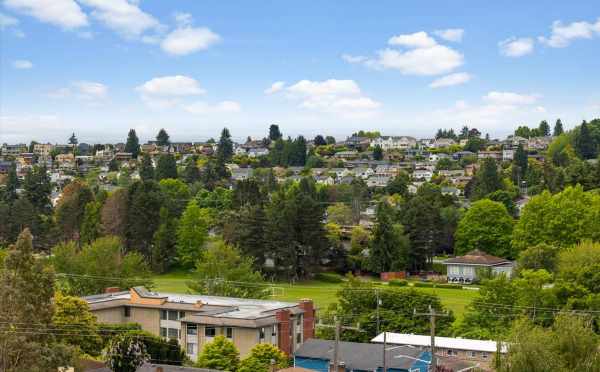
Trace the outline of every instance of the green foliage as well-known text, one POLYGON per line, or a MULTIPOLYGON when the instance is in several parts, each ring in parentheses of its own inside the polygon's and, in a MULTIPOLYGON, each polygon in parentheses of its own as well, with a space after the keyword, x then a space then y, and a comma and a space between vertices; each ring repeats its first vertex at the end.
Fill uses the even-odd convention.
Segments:
POLYGON ((374 148, 373 153, 373 159, 376 160, 382 160, 384 156, 383 150, 380 145, 376 145, 374 148))
POLYGON ((275 124, 271 124, 269 128, 269 138, 271 141, 275 141, 279 140, 282 136, 281 132, 280 131, 279 126, 275 124))
POLYGON ((140 336, 129 334, 121 334, 111 339, 105 351, 105 360, 109 368, 115 372, 134 372, 145 362, 149 359, 144 342, 142 340, 140 336))
POLYGON ((149 181, 154 179, 155 177, 155 172, 153 164, 151 158, 148 154, 144 154, 141 161, 139 171, 139 175, 142 181, 149 181))
POLYGON ((394 212, 387 202, 380 202, 377 213, 377 221, 373 233, 373 237, 371 244, 369 258, 369 266, 371 270, 377 273, 389 271, 401 271, 406 269, 408 265, 408 253, 410 245, 409 239, 404 233, 404 229, 402 225, 394 222, 394 212))
POLYGON ((225 371, 236 371, 239 365, 239 353, 234 344, 229 340, 223 336, 216 336, 213 341, 206 344, 204 346, 196 364, 199 368, 207 368, 225 371))
POLYGON ((160 189, 164 198, 164 206, 168 209, 170 216, 177 218, 181 216, 187 204, 191 197, 189 187, 182 180, 169 178, 170 179, 164 179, 159 182, 160 189))
POLYGON ((487 195, 503 188, 502 180, 498 171, 498 166, 495 160, 491 158, 486 158, 483 162, 480 170, 478 170, 475 176, 475 188, 473 196, 477 199, 483 198, 487 195))
MULTIPOLYGON (((153 363, 157 363, 171 365, 182 365, 187 359, 186 355, 179 344, 178 340, 174 339, 166 339, 152 334, 146 331, 142 331, 136 323, 129 323, 131 329, 131 325, 138 326, 138 328, 126 330, 125 335, 132 338, 138 338, 140 342, 144 345, 148 358, 153 363)), ((118 330, 113 327, 112 331, 116 332, 118 330)))
POLYGON ((562 122, 560 118, 556 121, 553 132, 553 136, 556 137, 562 135, 564 132, 564 130, 562 122))
POLYGON ((600 239, 600 195, 584 191, 580 185, 575 187, 568 187, 563 191, 555 195, 545 192, 532 198, 523 209, 521 216, 513 231, 512 244, 513 248, 520 251, 532 246, 542 243, 555 246, 559 248, 571 246, 582 240, 589 239, 596 241, 600 239))
POLYGON ((172 266, 176 260, 176 240, 177 220, 170 216, 168 209, 166 207, 162 207, 160 211, 160 222, 157 230, 154 234, 151 252, 151 266, 154 272, 162 273, 172 266))
POLYGON ((60 283, 61 287, 66 294, 80 296, 102 293, 106 287, 112 286, 122 288, 128 288, 141 285, 151 287, 150 271, 142 256, 134 252, 125 253, 119 238, 113 237, 103 237, 79 249, 74 242, 61 243, 54 247, 52 251, 53 256, 51 260, 57 272, 70 274, 61 277, 60 283), (98 281, 98 276, 105 279, 98 281))
POLYGON ((341 283, 344 281, 342 276, 338 274, 334 273, 319 273, 315 275, 315 279, 322 282, 331 283, 341 283))
POLYGON ((408 185, 410 181, 408 174, 405 172, 401 172, 390 181, 386 187, 386 192, 390 195, 398 194, 404 197, 408 196, 408 185))
POLYGON ((175 157, 171 154, 161 154, 158 159, 155 171, 155 176, 156 180, 160 181, 164 179, 172 178, 173 179, 177 178, 177 167, 175 157))
POLYGON ((251 350, 249 355, 241 362, 237 372, 270 372, 272 367, 278 370, 288 367, 288 357, 274 345, 266 343, 255 345, 251 350))
POLYGON ((54 299, 54 303, 55 309, 53 317, 53 325, 62 330, 58 332, 58 338, 63 342, 78 348, 87 355, 96 356, 100 355, 102 341, 98 333, 98 327, 95 315, 91 313, 88 303, 84 300, 78 297, 66 296, 58 292, 54 299))
POLYGON ((78 239, 80 236, 80 229, 85 213, 85 206, 90 202, 94 201, 94 195, 88 186, 84 183, 78 180, 74 180, 67 185, 63 190, 62 195, 57 204, 55 212, 56 223, 61 231, 62 235, 65 239, 78 239))
POLYGON ((268 294, 265 286, 262 285, 264 281, 262 275, 253 268, 253 258, 241 256, 240 252, 234 247, 228 245, 221 241, 218 241, 208 245, 206 249, 202 251, 196 262, 193 281, 188 283, 188 287, 194 291, 208 295, 214 295, 243 298, 265 298, 268 294), (252 283, 252 285, 245 285, 239 283, 252 283))
POLYGON ((390 286, 397 287, 404 287, 408 286, 408 282, 407 280, 397 279, 393 279, 388 282, 389 287, 390 286))
POLYGON ((598 151, 598 145, 593 137, 592 137, 588 123, 584 120, 580 126, 575 132, 573 146, 579 157, 583 159, 593 159, 597 157, 598 151))
POLYGON ((160 209, 163 204, 164 197, 158 184, 153 181, 147 181, 145 182, 136 182, 131 185, 128 190, 127 213, 127 228, 126 235, 128 248, 136 251, 140 253, 145 257, 150 257, 151 246, 155 231, 156 231, 160 222, 160 209))
POLYGON ((12 162, 8 171, 6 181, 4 187, 1 191, 2 192, 1 196, 3 201, 10 205, 17 199, 17 195, 16 191, 19 186, 19 180, 17 176, 16 169, 16 163, 12 162))
POLYGON ((165 129, 161 128, 158 133, 156 137, 156 144, 159 146, 166 146, 170 144, 170 141, 169 136, 165 129))
POLYGON ((50 196, 52 191, 52 187, 46 166, 35 165, 30 171, 28 171, 23 182, 24 197, 28 199, 39 213, 48 214, 51 212, 50 196))
POLYGON ((337 204, 330 205, 327 209, 327 220, 334 223, 339 225, 344 226, 352 225, 353 221, 353 212, 351 207, 343 203, 335 203, 337 204))
POLYGON ((455 254, 460 255, 474 249, 478 249, 495 256, 504 257, 513 257, 510 244, 513 227, 513 221, 503 204, 486 199, 482 199, 472 204, 464 216, 460 221, 455 236, 456 240, 455 247, 455 254))
POLYGON ((132 154, 132 158, 136 159, 138 157, 140 150, 139 140, 136 133, 135 129, 130 129, 128 133, 128 134, 125 146, 124 151, 132 154))
POLYGON ((102 206, 101 213, 101 229, 103 234, 116 236, 124 240, 126 239, 128 210, 128 189, 118 189, 109 195, 102 206))
POLYGON ((101 234, 101 218, 100 214, 102 206, 102 203, 93 201, 87 203, 85 207, 82 224, 81 225, 80 241, 84 244, 88 244, 99 237, 101 234))
POLYGON ((517 267, 520 269, 532 269, 536 270, 540 269, 544 269, 550 272, 554 272, 556 267, 558 248, 542 243, 528 248, 520 252, 517 263, 517 267))
POLYGON ((208 210, 200 208, 195 200, 191 200, 188 204, 180 219, 177 231, 177 242, 176 246, 177 254, 177 258, 180 263, 186 267, 190 267, 196 263, 201 254, 205 242, 208 236, 208 229, 210 221, 208 210))

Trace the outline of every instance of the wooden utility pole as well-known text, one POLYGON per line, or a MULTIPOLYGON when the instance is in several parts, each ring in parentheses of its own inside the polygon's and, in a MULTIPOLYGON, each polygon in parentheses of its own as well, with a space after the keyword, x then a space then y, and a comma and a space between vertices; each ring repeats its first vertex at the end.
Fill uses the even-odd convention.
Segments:
POLYGON ((342 330, 353 330, 363 332, 360 328, 360 324, 357 324, 357 327, 342 326, 340 321, 336 317, 334 317, 334 325, 318 323, 317 326, 321 327, 334 328, 335 330, 334 356, 333 365, 333 371, 338 372, 339 364, 339 349, 340 335, 342 330))
POLYGON ((428 313, 418 313, 414 309, 414 316, 430 316, 430 332, 431 342, 430 340, 431 348, 431 356, 430 371, 434 371, 437 365, 437 360, 435 352, 435 337, 436 317, 445 317, 449 315, 444 313, 438 313, 430 304, 428 313))
POLYGON ((375 289, 376 297, 376 302, 377 300, 376 307, 376 334, 378 335, 380 331, 380 311, 379 313, 381 303, 379 289, 377 289, 379 288, 375 289))
POLYGON ((386 355, 387 347, 387 332, 384 332, 383 343, 383 372, 387 372, 387 353, 386 355))

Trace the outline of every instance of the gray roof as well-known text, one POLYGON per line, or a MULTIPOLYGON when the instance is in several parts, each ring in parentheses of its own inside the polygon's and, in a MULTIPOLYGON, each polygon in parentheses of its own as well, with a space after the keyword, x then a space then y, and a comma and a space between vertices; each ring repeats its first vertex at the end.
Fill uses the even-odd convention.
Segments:
MULTIPOLYGON (((158 368, 162 368, 162 372, 223 372, 219 370, 199 368, 171 365, 146 363, 136 369, 136 372, 156 372, 158 368)), ((112 370, 107 367, 100 367, 102 368, 90 369, 85 369, 85 372, 112 372, 112 370)))

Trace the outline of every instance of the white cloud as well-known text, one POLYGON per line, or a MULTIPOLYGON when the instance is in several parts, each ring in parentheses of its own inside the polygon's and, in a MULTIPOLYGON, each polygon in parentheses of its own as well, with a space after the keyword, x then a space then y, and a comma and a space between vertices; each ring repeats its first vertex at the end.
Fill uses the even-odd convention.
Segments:
POLYGON ((502 55, 510 57, 520 57, 532 53, 534 48, 534 40, 531 38, 517 38, 513 37, 498 43, 499 48, 502 55))
POLYGON ((241 111, 241 106, 238 102, 232 101, 223 101, 213 105, 207 103, 202 101, 198 101, 193 103, 189 105, 184 105, 183 108, 187 112, 198 115, 202 115, 214 113, 235 113, 241 111))
POLYGON ((372 116, 382 104, 364 95, 356 82, 352 80, 346 80, 328 79, 330 80, 319 81, 301 80, 285 89, 288 98, 299 102, 299 107, 304 109, 339 115, 346 118, 362 118, 372 116))
POLYGON ((7 15, 3 13, 0 13, 0 30, 3 30, 10 27, 16 26, 19 24, 19 20, 11 16, 7 15))
POLYGON ((463 73, 456 73, 444 76, 432 82, 429 86, 432 88, 448 87, 451 86, 463 84, 471 80, 472 76, 470 74, 462 72, 463 73))
POLYGON ((435 40, 429 36, 426 32, 422 31, 411 34, 404 34, 391 37, 388 41, 388 44, 397 46, 401 46, 415 48, 426 48, 434 46, 437 44, 435 40))
POLYGON ((536 112, 542 113, 546 113, 547 111, 545 107, 541 106, 536 106, 535 109, 536 112))
POLYGON ((204 27, 197 28, 189 27, 184 27, 182 28, 178 28, 168 34, 161 44, 161 48, 166 52, 173 55, 185 55, 206 49, 221 40, 220 36, 209 29, 204 27))
POLYGON ((447 73, 464 64, 464 58, 462 54, 448 47, 441 45, 436 45, 431 47, 414 49, 404 52, 392 49, 388 49, 378 52, 379 56, 375 62, 374 66, 390 69, 397 69, 402 73, 408 75, 437 75, 447 73))
POLYGON ((53 24, 61 27, 65 29, 72 29, 87 26, 88 22, 86 14, 82 11, 78 4, 73 0, 5 0, 4 5, 10 9, 33 17, 43 22, 53 24))
POLYGON ((96 100, 103 99, 107 97, 108 90, 107 86, 101 83, 88 81, 77 81, 72 84, 77 91, 78 95, 82 98, 96 100))
POLYGON ((273 94, 280 91, 284 88, 285 84, 285 82, 283 81, 279 81, 275 82, 268 88, 263 92, 268 95, 273 94))
POLYGON ((204 94, 205 90, 201 88, 199 82, 193 78, 181 75, 176 75, 174 76, 167 76, 154 78, 137 87, 136 90, 147 96, 186 96, 204 94))
POLYGON ((343 60, 349 63, 360 63, 364 62, 368 60, 368 57, 364 56, 355 56, 347 54, 344 54, 341 56, 343 60))
POLYGON ((464 30, 459 28, 453 28, 455 29, 452 29, 438 30, 433 33, 445 40, 453 42, 461 42, 463 38, 464 34, 464 30))
POLYGON ((499 105, 514 106, 525 105, 529 105, 537 102, 539 95, 533 94, 526 95, 510 92, 504 92, 492 91, 482 98, 484 101, 490 104, 499 105))
POLYGON ((147 30, 152 29, 157 29, 161 27, 160 23, 151 15, 143 11, 139 8, 137 0, 78 0, 83 4, 94 8, 91 14, 95 18, 99 20, 109 28, 119 33, 128 38, 138 37, 147 30))
POLYGON ((25 60, 16 60, 14 61, 13 62, 13 67, 17 69, 30 69, 33 67, 33 63, 31 61, 25 60))
POLYGON ((180 12, 176 12, 173 17, 178 25, 182 27, 189 26, 192 24, 193 18, 191 14, 190 13, 180 12))
POLYGON ((547 38, 542 36, 538 38, 541 43, 554 48, 560 48, 568 46, 573 40, 580 39, 591 39, 596 34, 600 34, 600 17, 595 23, 590 23, 585 21, 575 22, 566 25, 559 21, 553 22, 551 35, 547 38))

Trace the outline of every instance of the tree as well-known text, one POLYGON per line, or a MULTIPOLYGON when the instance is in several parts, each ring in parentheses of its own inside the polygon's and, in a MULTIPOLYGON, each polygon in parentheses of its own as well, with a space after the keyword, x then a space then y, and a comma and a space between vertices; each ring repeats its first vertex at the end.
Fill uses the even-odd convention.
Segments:
MULTIPOLYGON (((439 245, 442 234, 442 226, 440 212, 440 206, 420 189, 417 195, 409 200, 404 208, 402 221, 410 239, 409 262, 409 266, 411 270, 416 271, 426 269, 436 250, 439 245)), ((439 190, 434 192, 439 194, 439 190)))
POLYGON ((588 123, 584 120, 575 134, 574 145, 575 150, 579 156, 583 159, 594 159, 597 155, 597 145, 594 141, 594 139, 591 134, 588 125, 588 123))
POLYGON ((542 120, 539 125, 538 130, 539 137, 540 136, 549 136, 550 134, 550 127, 547 121, 546 120, 542 120))
POLYGON ((270 372, 273 367, 278 370, 288 367, 288 358, 285 353, 284 353, 274 345, 265 343, 255 345, 250 351, 250 354, 243 360, 241 362, 237 372, 270 372))
POLYGON ((71 133, 73 134, 69 137, 68 142, 69 144, 73 145, 73 147, 78 144, 78 140, 74 133, 71 133))
POLYGON ((243 257, 237 249, 221 241, 216 241, 206 247, 201 253, 196 263, 194 274, 194 280, 188 284, 188 287, 194 291, 202 294, 242 298, 264 298, 268 295, 266 287, 262 286, 263 282, 263 276, 253 268, 253 259, 249 257, 243 257), (252 285, 244 285, 239 283, 252 283, 252 285))
POLYGON ((344 226, 352 225, 353 221, 353 212, 351 208, 347 205, 343 203, 335 203, 327 208, 327 220, 336 224, 344 226))
POLYGON ((110 340, 106 350, 105 360, 109 368, 115 372, 134 372, 149 359, 144 342, 142 340, 140 336, 128 334, 122 334, 116 336, 110 340))
POLYGON ((150 250, 152 241, 160 221, 160 209, 163 205, 164 197, 158 184, 154 181, 138 182, 132 184, 129 188, 128 194, 127 211, 127 230, 126 235, 128 248, 139 252, 148 259, 150 256, 150 250))
POLYGON ((175 157, 171 154, 161 154, 158 159, 156 168, 155 173, 156 180, 161 181, 161 180, 170 178, 175 179, 177 178, 177 167, 175 157))
POLYGON ((135 129, 130 129, 127 138, 124 150, 128 153, 132 153, 132 158, 137 159, 138 156, 140 151, 139 139, 138 138, 135 129))
POLYGON ((473 203, 459 223, 456 233, 455 250, 455 254, 460 255, 464 254, 469 251, 475 249, 481 250, 489 254, 501 257, 511 258, 514 256, 512 252, 510 243, 513 226, 513 221, 506 208, 503 204, 486 199, 483 199, 473 203))
POLYGON ((153 270, 160 273, 164 272, 176 261, 176 242, 177 220, 169 215, 169 210, 165 207, 161 207, 159 216, 160 220, 157 230, 154 235, 151 251, 151 265, 153 270))
POLYGON ((506 208, 508 212, 511 216, 515 216, 517 212, 517 208, 513 200, 513 195, 509 191, 503 190, 498 190, 494 192, 487 195, 487 199, 497 202, 502 203, 506 208))
POLYGON ((155 173, 153 164, 151 159, 149 155, 145 153, 142 157, 142 161, 141 162, 139 171, 139 175, 142 181, 146 181, 153 180, 155 177, 155 173))
POLYGON ((163 128, 161 128, 158 133, 156 137, 156 144, 159 146, 166 146, 170 145, 170 141, 169 136, 165 129, 163 128))
POLYGON ((397 176, 393 178, 391 182, 389 182, 386 188, 387 193, 390 195, 398 194, 404 197, 408 196, 408 185, 410 181, 408 174, 404 172, 400 172, 397 176))
POLYGON ((103 237, 79 249, 74 242, 60 243, 52 249, 53 256, 51 260, 56 270, 60 273, 73 274, 61 277, 60 284, 65 294, 80 296, 102 293, 106 287, 113 286, 121 288, 128 288, 141 285, 152 286, 149 269, 143 257, 135 252, 125 253, 121 242, 115 237, 103 237), (97 280, 98 277, 106 277, 101 281, 97 280))
POLYGON ((196 163, 192 158, 191 160, 187 162, 185 169, 184 167, 183 177, 184 181, 189 184, 192 184, 196 182, 200 181, 201 177, 200 171, 196 163))
POLYGON ((282 134, 281 133, 278 125, 274 124, 271 124, 269 128, 269 139, 273 142, 274 142, 282 138, 282 134))
POLYGON ((220 162, 224 164, 230 161, 232 157, 233 153, 233 144, 229 130, 227 128, 223 128, 218 144, 216 157, 218 162, 220 162))
POLYGON ((255 267, 262 268, 266 260, 268 251, 264 247, 268 247, 269 243, 266 239, 266 217, 264 209, 261 205, 246 205, 240 209, 235 218, 229 218, 227 223, 224 228, 224 236, 226 236, 226 241, 239 247, 242 254, 253 258, 255 267))
POLYGON ((336 141, 334 137, 332 136, 326 136, 325 138, 327 145, 335 145, 336 141))
POLYGON ((93 201, 86 203, 83 218, 81 225, 81 229, 80 238, 83 244, 88 244, 100 237, 101 233, 101 215, 102 203, 93 201))
POLYGON ((170 216, 175 218, 179 218, 185 209, 187 204, 191 197, 188 185, 181 180, 168 178, 160 181, 159 184, 163 197, 164 201, 163 203, 168 209, 170 216))
POLYGON ((524 180, 528 169, 528 156, 521 144, 520 143, 517 149, 514 154, 513 161, 513 167, 518 167, 517 172, 518 176, 517 179, 513 180, 516 185, 520 187, 520 181, 524 180))
POLYGON ((35 166, 29 171, 28 171, 23 182, 24 196, 29 200, 39 213, 44 214, 49 214, 51 211, 51 207, 50 196, 52 192, 52 187, 46 166, 35 166))
POLYGON ((177 231, 177 241, 176 248, 178 261, 183 265, 187 267, 193 266, 197 261, 201 255, 202 249, 208 237, 209 216, 207 210, 199 207, 196 200, 191 200, 188 204, 181 217, 177 231))
POLYGON ((476 199, 480 199, 493 192, 502 189, 503 185, 502 180, 498 172, 498 166, 495 160, 491 158, 486 158, 483 162, 481 169, 477 171, 476 178, 475 190, 474 195, 476 199))
POLYGON ((239 364, 239 353, 234 344, 229 340, 223 336, 219 335, 214 338, 213 341, 205 344, 196 364, 199 368, 207 368, 225 371, 236 371, 239 364))
POLYGON ((544 269, 549 272, 555 272, 558 250, 556 247, 543 243, 528 248, 520 252, 517 263, 518 270, 527 269, 535 270, 544 269))
POLYGON ((128 189, 118 189, 109 195, 102 207, 101 212, 101 230, 104 235, 111 235, 116 236, 124 240, 126 236, 127 229, 128 199, 128 189))
POLYGON ((36 260, 33 255, 32 248, 32 236, 27 228, 19 236, 15 244, 10 247, 0 269, 0 312, 3 324, 7 324, 0 333, 0 370, 9 372, 26 371, 50 371, 69 364, 73 356, 72 351, 64 345, 56 341, 52 331, 54 284, 55 277, 52 269, 46 266, 42 260, 36 260), (28 332, 28 327, 34 322, 37 332, 28 332))
POLYGON ((369 268, 373 271, 377 273, 389 271, 401 271, 406 269, 408 265, 408 254, 410 243, 408 237, 404 235, 404 229, 402 225, 394 221, 394 212, 387 202, 381 202, 378 207, 376 224, 373 233, 373 238, 371 242, 369 257, 369 268))
POLYGON ((16 191, 19 186, 19 181, 17 176, 16 167, 16 163, 12 162, 8 171, 5 186, 2 192, 2 200, 8 204, 12 204, 17 198, 17 193, 16 191))
POLYGON ((317 135, 316 137, 315 135, 314 142, 313 140, 315 146, 322 146, 327 145, 327 143, 325 139, 322 135, 317 135))
POLYGON ((63 190, 62 196, 58 201, 55 211, 56 222, 65 240, 74 239, 78 240, 80 237, 80 229, 85 213, 85 206, 90 202, 94 201, 94 196, 88 185, 78 180, 74 180, 67 185, 63 190))
POLYGON ((556 121, 554 128, 553 135, 555 137, 557 137, 563 134, 564 132, 564 130, 562 122, 560 118, 556 121))
POLYGON ((100 355, 102 341, 98 333, 98 326, 96 316, 91 313, 89 305, 86 301, 78 297, 67 296, 57 292, 54 299, 55 309, 53 316, 53 325, 60 330, 57 337, 63 342, 78 348, 84 353, 89 355, 96 356, 100 355))
POLYGON ((373 159, 376 160, 382 160, 384 155, 383 152, 383 150, 380 145, 376 145, 374 148, 373 153, 373 159))

